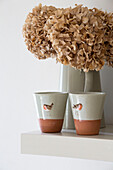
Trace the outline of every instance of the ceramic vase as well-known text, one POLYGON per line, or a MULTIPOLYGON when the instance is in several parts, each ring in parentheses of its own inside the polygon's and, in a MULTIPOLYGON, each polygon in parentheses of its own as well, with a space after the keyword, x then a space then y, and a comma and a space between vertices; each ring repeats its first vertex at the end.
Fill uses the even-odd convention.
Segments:
MULTIPOLYGON (((84 90, 84 82, 85 78, 84 76, 84 72, 81 72, 69 66, 61 65, 60 76, 60 90, 61 92, 65 92, 72 93, 80 91, 83 92, 84 90)), ((75 129, 74 123, 72 115, 71 105, 70 103, 69 96, 68 96, 66 108, 66 110, 64 122, 63 128, 66 129, 75 129)))
MULTIPOLYGON (((69 66, 61 65, 60 78, 60 91, 63 92, 73 93, 80 92, 101 92, 100 72, 94 71, 89 71, 88 73, 84 73, 83 71, 76 70, 73 68, 69 66)), ((75 129, 74 123, 73 119, 72 114, 70 103, 70 101, 68 97, 66 108, 66 111, 65 116, 63 128, 66 129, 75 129)), ((105 127, 104 114, 103 115, 101 122, 101 127, 105 127)))
POLYGON ((68 94, 67 93, 53 92, 39 92, 34 94, 35 103, 37 111, 38 118, 41 131, 45 133, 56 133, 61 131, 63 123, 65 112, 66 105, 67 99, 68 94))
POLYGON ((99 133, 100 126, 103 112, 105 96, 105 93, 97 92, 90 92, 86 93, 82 93, 70 94, 71 106, 73 114, 74 124, 75 122, 76 133, 80 135, 98 135, 99 133))

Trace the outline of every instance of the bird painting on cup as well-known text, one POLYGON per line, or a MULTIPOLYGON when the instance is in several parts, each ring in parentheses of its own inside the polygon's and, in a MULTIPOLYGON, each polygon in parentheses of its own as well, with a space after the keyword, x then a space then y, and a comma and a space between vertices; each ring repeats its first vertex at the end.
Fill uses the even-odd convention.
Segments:
POLYGON ((45 111, 50 111, 52 108, 54 104, 53 103, 50 105, 45 104, 44 103, 43 108, 45 111))
POLYGON ((80 111, 82 109, 83 105, 81 103, 74 105, 73 103, 73 108, 77 110, 78 111, 80 111))
POLYGON ((75 115, 78 116, 79 115, 78 111, 80 111, 83 107, 84 106, 80 103, 75 105, 73 103, 73 109, 75 109, 75 115))

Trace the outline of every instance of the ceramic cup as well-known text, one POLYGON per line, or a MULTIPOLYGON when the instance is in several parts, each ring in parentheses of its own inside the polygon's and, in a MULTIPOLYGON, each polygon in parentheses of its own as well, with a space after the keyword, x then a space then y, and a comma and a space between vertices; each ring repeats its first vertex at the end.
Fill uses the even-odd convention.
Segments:
POLYGON ((100 125, 102 117, 102 115, 104 107, 105 93, 99 92, 90 92, 88 93, 82 93, 70 94, 71 105, 74 121, 75 126, 76 130, 76 133, 80 135, 95 135, 99 134, 100 125))
POLYGON ((50 133, 55 132, 53 133, 59 132, 61 131, 63 123, 65 111, 66 105, 68 94, 69 93, 53 92, 39 92, 34 94, 36 107, 37 109, 38 116, 40 127, 42 132, 46 133, 50 133))

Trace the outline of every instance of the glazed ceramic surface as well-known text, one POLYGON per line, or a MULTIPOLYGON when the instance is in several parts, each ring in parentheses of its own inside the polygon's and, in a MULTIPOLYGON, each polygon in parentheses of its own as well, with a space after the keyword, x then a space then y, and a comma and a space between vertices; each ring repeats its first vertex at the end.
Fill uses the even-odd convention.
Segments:
POLYGON ((105 96, 105 93, 95 92, 91 92, 87 93, 84 93, 70 94, 71 106, 73 114, 74 122, 76 130, 76 133, 80 135, 98 135, 99 133, 100 126, 103 112, 105 96))
MULTIPOLYGON (((84 73, 83 71, 76 70, 73 68, 69 66, 61 65, 60 83, 60 91, 71 93, 82 92, 101 92, 101 88, 100 73, 99 71, 89 71, 88 73, 84 73)), ((64 124, 63 128, 68 129, 74 129, 74 122, 73 120, 71 106, 69 98, 67 101, 66 111, 65 115, 64 124)), ((101 123, 101 127, 105 127, 104 114, 103 112, 103 115, 101 123)))
MULTIPOLYGON (((84 76, 84 72, 80 72, 79 70, 76 70, 73 68, 72 67, 61 64, 60 77, 60 91, 63 92, 74 93, 79 91, 82 92, 84 91, 84 82, 85 78, 84 76)), ((66 129, 75 129, 72 113, 71 106, 69 98, 68 97, 66 108, 64 123, 63 128, 66 129)))
POLYGON ((88 93, 84 93, 70 94, 71 105, 73 114, 73 118, 77 120, 98 120, 102 119, 103 108, 104 108, 105 93, 97 92, 90 92, 88 93))
POLYGON ((67 93, 53 92, 41 92, 43 93, 39 92, 41 93, 36 93, 34 94, 35 102, 37 110, 37 114, 39 119, 64 119, 65 110, 67 99, 68 94, 67 93))
POLYGON ((53 92, 44 92, 40 93, 36 93, 34 94, 36 107, 37 109, 38 116, 39 122, 40 127, 42 132, 47 133, 57 133, 61 131, 63 123, 65 111, 67 99, 68 94, 67 93, 53 92))

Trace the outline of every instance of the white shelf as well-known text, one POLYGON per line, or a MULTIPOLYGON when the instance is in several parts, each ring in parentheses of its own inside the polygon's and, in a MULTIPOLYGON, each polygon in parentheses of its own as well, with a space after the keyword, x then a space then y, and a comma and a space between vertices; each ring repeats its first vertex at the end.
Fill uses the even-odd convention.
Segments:
POLYGON ((41 133, 37 131, 38 132, 23 133, 21 136, 21 153, 24 154, 42 155, 55 156, 64 157, 77 158, 95 160, 109 161, 113 162, 113 126, 111 125, 109 125, 104 128, 100 130, 100 134, 96 136, 80 136, 75 134, 75 131, 71 130, 72 131, 66 131, 66 130, 61 133, 41 133))

